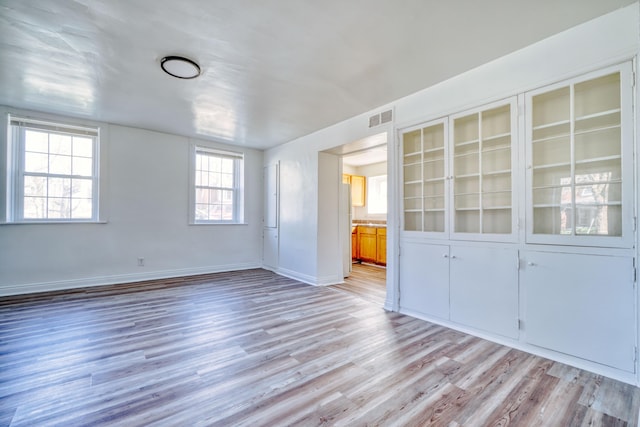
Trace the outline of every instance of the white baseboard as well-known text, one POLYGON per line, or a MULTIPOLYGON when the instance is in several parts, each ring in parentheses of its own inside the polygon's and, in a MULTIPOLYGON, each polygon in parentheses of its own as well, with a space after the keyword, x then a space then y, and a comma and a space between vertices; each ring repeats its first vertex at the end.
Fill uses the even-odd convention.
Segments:
POLYGON ((57 281, 0 286, 0 296, 5 296, 64 290, 118 284, 129 283, 141 281, 162 279, 213 273, 261 268, 261 265, 256 263, 242 263, 236 264, 179 269, 152 271, 137 273, 101 276, 57 281))
POLYGON ((512 339, 461 325, 454 322, 431 316, 413 310, 400 308, 398 312, 413 317, 433 323, 455 330, 506 346, 545 358, 604 376, 633 385, 638 386, 635 374, 569 355, 555 351, 543 348, 518 340, 512 339))

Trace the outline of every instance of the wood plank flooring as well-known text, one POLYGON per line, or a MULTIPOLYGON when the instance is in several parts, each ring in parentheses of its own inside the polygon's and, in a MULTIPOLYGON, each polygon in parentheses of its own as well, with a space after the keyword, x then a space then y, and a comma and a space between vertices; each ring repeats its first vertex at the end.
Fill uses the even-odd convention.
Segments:
POLYGON ((363 298, 376 304, 381 307, 384 306, 386 295, 386 268, 368 264, 354 263, 352 266, 352 272, 349 277, 345 278, 345 283, 331 286, 332 289, 341 291, 363 298))
POLYGON ((378 303, 329 287, 314 287, 258 269, 245 271, 0 299, 0 425, 7 426, 328 426, 628 426, 637 425, 640 393, 637 388, 400 314, 385 312, 378 303))

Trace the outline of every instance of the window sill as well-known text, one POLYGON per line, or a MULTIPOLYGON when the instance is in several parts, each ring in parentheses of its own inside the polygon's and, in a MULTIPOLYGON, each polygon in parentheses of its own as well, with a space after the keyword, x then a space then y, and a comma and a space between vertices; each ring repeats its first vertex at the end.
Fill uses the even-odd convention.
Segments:
POLYGON ((244 222, 191 222, 187 225, 192 226, 241 226, 245 226, 249 225, 248 223, 244 222))
POLYGON ((8 222, 0 222, 0 226, 11 225, 50 225, 54 224, 58 225, 81 224, 106 224, 109 222, 105 220, 99 221, 30 221, 8 222))

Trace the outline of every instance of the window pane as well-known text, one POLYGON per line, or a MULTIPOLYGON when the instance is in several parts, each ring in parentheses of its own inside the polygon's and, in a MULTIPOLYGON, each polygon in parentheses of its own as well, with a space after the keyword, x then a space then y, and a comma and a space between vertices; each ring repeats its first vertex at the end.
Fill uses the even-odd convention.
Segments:
POLYGON ((49 149, 51 154, 66 155, 70 156, 72 151, 72 143, 70 135, 50 134, 49 149))
POLYGON ((91 158, 93 157, 93 138, 79 137, 75 136, 73 139, 73 156, 77 156, 91 158))
POLYGON ((205 204, 209 203, 209 191, 206 189, 201 188, 197 188, 196 191, 196 203, 199 204, 205 204))
POLYGON ((48 218, 55 219, 61 219, 70 218, 70 199, 66 198, 55 198, 49 197, 48 202, 48 218))
POLYGON ((221 182, 220 173, 216 172, 211 172, 208 174, 209 178, 209 186, 216 187, 217 187, 221 186, 221 182))
POLYGON ((208 156, 209 163, 208 170, 211 171, 216 172, 220 172, 221 170, 221 159, 217 157, 208 156))
POLYGON ((233 206, 228 204, 222 206, 222 219, 230 221, 233 220, 233 206))
POLYGON ((221 186, 227 188, 232 188, 233 186, 233 176, 232 174, 224 173, 220 175, 222 179, 221 186))
POLYGON ((53 174, 57 174, 70 175, 71 173, 71 157, 62 155, 49 155, 49 173, 53 174))
POLYGON ((72 173, 73 175, 86 176, 92 176, 92 169, 93 163, 91 158, 74 157, 72 161, 73 162, 72 173))
POLYGON ((92 181, 88 179, 73 179, 72 184, 72 189, 71 193, 73 198, 84 198, 91 199, 92 195, 92 181))
POLYGON ((196 204, 195 219, 198 220, 207 220, 208 218, 208 205, 204 204, 196 204))
POLYGON ((77 219, 88 219, 92 217, 92 200, 89 198, 84 198, 80 199, 72 199, 72 218, 77 219))
POLYGON ((47 189, 47 177, 24 176, 24 196, 34 196, 45 197, 47 189))
POLYGON ((60 197, 69 198, 71 195, 71 179, 67 178, 49 178, 48 189, 48 197, 60 197))
POLYGON ((25 172, 48 173, 48 156, 49 155, 45 154, 27 152, 25 155, 25 172))
POLYGON ((45 132, 41 132, 30 130, 25 130, 25 151, 32 152, 48 153, 48 134, 45 132))
POLYGON ((47 217, 45 215, 46 211, 46 198, 42 197, 24 197, 24 219, 43 219, 47 217))
POLYGON ((235 162, 231 159, 225 159, 222 159, 222 164, 221 171, 225 173, 233 173, 233 162, 235 162))

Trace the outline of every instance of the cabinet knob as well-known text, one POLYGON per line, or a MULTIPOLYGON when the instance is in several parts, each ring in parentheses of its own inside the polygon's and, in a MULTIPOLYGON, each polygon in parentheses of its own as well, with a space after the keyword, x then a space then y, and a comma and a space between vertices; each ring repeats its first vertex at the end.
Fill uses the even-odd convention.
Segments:
POLYGON ((443 254, 443 258, 447 258, 450 256, 447 254, 443 254))
POLYGON ((457 257, 455 255, 451 255, 451 258, 454 259, 457 257))
POLYGON ((532 266, 532 267, 536 265, 534 262, 528 262, 527 264, 528 266, 532 266))

